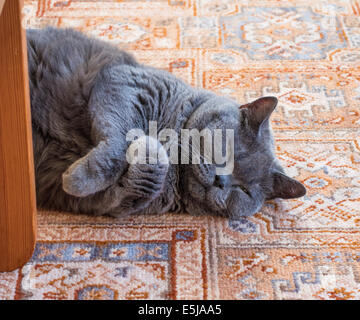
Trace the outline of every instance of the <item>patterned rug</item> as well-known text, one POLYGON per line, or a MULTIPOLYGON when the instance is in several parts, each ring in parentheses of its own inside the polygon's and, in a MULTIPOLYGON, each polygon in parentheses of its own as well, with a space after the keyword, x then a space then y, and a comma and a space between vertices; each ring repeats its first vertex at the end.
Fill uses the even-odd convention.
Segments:
POLYGON ((187 215, 170 215, 117 219, 50 212, 38 212, 38 242, 32 260, 22 268, 10 273, 0 273, 0 299, 360 299, 360 1, 350 0, 134 0, 64 0, 26 1, 24 26, 29 27, 57 26, 71 27, 129 49, 141 62, 168 70, 194 86, 206 88, 244 103, 264 95, 276 95, 280 101, 272 119, 277 145, 276 153, 290 176, 303 182, 309 191, 302 199, 269 201, 255 216, 236 220, 229 220, 211 217, 194 218, 187 215))

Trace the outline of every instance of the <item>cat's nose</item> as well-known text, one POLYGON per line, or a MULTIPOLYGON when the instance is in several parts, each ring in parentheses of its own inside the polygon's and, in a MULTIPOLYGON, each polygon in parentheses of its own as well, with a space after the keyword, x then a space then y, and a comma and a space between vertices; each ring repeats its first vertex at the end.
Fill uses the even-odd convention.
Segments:
POLYGON ((215 178, 214 182, 214 186, 220 188, 220 189, 224 189, 228 183, 228 177, 224 175, 216 175, 215 178))

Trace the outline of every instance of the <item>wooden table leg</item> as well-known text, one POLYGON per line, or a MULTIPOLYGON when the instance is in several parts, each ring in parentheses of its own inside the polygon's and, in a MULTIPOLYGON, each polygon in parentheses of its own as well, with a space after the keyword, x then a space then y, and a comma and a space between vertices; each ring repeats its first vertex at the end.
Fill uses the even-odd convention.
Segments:
POLYGON ((0 18, 0 271, 10 271, 20 267, 27 262, 33 253, 36 237, 36 207, 31 124, 27 62, 27 54, 25 32, 21 24, 21 18, 22 0, 6 0, 3 7, 0 18))

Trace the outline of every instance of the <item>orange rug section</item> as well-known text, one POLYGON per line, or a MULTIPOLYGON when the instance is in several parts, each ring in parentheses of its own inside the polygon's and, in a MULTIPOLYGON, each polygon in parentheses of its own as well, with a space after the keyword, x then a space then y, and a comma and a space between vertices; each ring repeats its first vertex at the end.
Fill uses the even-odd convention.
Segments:
POLYGON ((142 62, 171 72, 194 86, 205 88, 245 103, 261 96, 273 95, 279 98, 279 104, 271 119, 276 141, 276 153, 288 174, 307 186, 308 194, 301 199, 268 201, 255 216, 234 220, 210 217, 193 217, 186 215, 143 216, 119 219, 43 211, 38 212, 38 241, 33 257, 24 267, 9 273, 0 273, 0 299, 360 299, 360 0, 299 0, 295 1, 231 0, 105 0, 101 1, 73 0, 63 1, 51 0, 27 1, 24 8, 24 27, 40 28, 46 26, 71 27, 129 50, 142 62))

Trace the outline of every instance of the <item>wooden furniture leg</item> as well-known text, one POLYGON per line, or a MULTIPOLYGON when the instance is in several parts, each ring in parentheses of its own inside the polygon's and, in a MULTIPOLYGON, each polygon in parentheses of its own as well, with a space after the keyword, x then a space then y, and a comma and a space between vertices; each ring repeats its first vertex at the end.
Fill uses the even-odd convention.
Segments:
POLYGON ((0 0, 0 7, 3 6, 0 18, 0 271, 10 271, 20 267, 27 262, 34 250, 36 235, 36 207, 34 173, 31 125, 27 60, 26 36, 21 24, 21 11, 24 0, 0 0))

